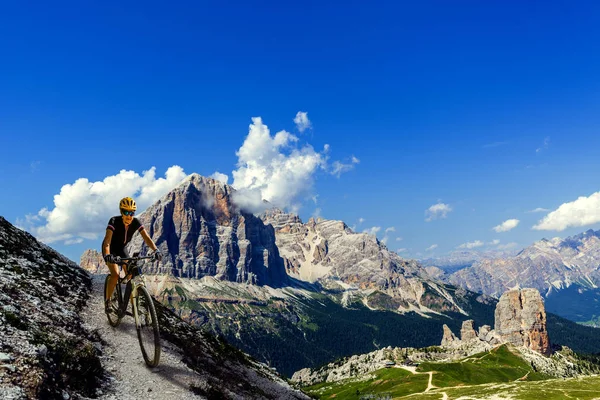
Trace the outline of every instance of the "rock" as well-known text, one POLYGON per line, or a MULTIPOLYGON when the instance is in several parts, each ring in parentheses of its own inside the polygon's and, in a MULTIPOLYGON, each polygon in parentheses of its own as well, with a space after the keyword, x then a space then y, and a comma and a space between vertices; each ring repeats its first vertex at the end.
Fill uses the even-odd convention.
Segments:
POLYGON ((459 342, 460 342, 452 332, 449 327, 445 324, 443 326, 443 337, 441 342, 441 346, 444 347, 451 347, 455 345, 459 342))
POLYGON ((13 357, 8 354, 4 353, 0 353, 0 362, 9 362, 13 360, 13 357))
POLYGON ((109 271, 104 260, 103 260, 101 252, 94 250, 88 249, 81 255, 80 260, 80 266, 87 271, 93 274, 109 274, 109 271))
POLYGON ((484 325, 480 327, 478 334, 479 339, 484 340, 485 340, 486 337, 491 330, 491 327, 488 325, 484 325))
POLYGON ((537 289, 529 288, 509 291, 502 295, 497 305, 495 313, 495 330, 502 340, 513 344, 517 346, 524 346, 543 354, 550 354, 550 342, 546 328, 546 316, 544 304, 541 295, 537 289))
POLYGON ((465 320, 467 321, 463 321, 461 331, 461 340, 464 342, 473 340, 478 338, 473 326, 474 322, 473 320, 465 320))
MULTIPOLYGON (((265 224, 251 213, 245 211, 234 203, 235 189, 221 182, 192 173, 186 180, 139 216, 141 222, 158 247, 165 256, 161 262, 146 262, 144 270, 150 274, 169 274, 179 277, 199 279, 206 276, 213 276, 222 280, 280 287, 288 283, 284 262, 275 243, 275 235, 272 227, 265 224)), ((140 235, 136 235, 128 247, 129 254, 140 252, 140 256, 149 253, 140 235)))

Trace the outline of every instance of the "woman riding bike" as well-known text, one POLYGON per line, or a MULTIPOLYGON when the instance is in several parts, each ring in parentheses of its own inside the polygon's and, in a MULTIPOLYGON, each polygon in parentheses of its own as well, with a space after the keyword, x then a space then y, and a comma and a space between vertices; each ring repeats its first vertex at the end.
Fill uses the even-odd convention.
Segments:
MULTIPOLYGON (((147 246, 154 251, 153 255, 155 260, 162 261, 162 255, 149 235, 138 219, 134 217, 135 212, 137 207, 135 201, 131 197, 126 197, 120 200, 119 207, 121 215, 112 217, 109 221, 106 229, 106 233, 102 245, 102 251, 103 257, 110 271, 110 278, 106 287, 106 300, 111 298, 117 284, 119 274, 118 267, 121 258, 127 258, 128 256, 125 250, 125 246, 130 242, 135 232, 139 231, 147 246)), ((105 302, 105 308, 108 312, 111 306, 110 299, 105 302)), ((126 266, 125 273, 127 274, 126 266)))

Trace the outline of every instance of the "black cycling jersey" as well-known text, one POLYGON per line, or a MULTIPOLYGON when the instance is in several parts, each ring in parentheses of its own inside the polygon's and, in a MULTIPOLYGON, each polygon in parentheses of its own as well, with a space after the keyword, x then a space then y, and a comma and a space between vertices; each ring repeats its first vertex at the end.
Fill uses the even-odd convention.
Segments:
POLYGON ((110 219, 106 228, 113 231, 110 247, 110 254, 117 255, 121 257, 129 257, 124 250, 124 248, 131 240, 135 232, 145 229, 138 219, 134 217, 131 224, 129 226, 125 226, 122 216, 115 216, 110 219))

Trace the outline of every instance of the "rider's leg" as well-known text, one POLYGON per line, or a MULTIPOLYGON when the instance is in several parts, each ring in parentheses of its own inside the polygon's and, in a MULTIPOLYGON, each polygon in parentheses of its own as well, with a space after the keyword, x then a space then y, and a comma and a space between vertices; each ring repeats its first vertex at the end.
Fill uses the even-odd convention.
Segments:
POLYGON ((107 286, 105 296, 106 299, 110 299, 116 287, 118 280, 119 275, 118 270, 118 266, 117 264, 107 263, 107 265, 110 271, 110 275, 107 286))

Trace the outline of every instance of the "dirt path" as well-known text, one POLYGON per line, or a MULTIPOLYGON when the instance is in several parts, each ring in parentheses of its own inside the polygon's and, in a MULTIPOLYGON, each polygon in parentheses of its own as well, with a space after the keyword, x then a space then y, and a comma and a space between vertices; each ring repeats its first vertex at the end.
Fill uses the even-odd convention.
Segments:
POLYGON ((427 392, 433 389, 437 388, 438 387, 432 385, 432 383, 433 371, 425 372, 418 372, 416 371, 416 367, 412 366, 409 366, 401 365, 396 367, 401 368, 411 372, 413 374, 428 374, 429 376, 428 384, 426 389, 425 389, 423 393, 427 392))
POLYGON ((106 400, 163 399, 167 400, 184 399, 202 399, 189 390, 190 384, 202 385, 202 380, 197 373, 190 369, 181 361, 182 357, 177 348, 163 340, 161 357, 159 366, 153 369, 147 368, 142 357, 133 318, 129 316, 125 316, 118 327, 114 328, 109 325, 103 308, 103 297, 102 293, 105 275, 95 275, 93 279, 93 293, 81 315, 87 327, 91 330, 97 330, 102 337, 109 344, 103 347, 102 363, 105 369, 113 375, 111 379, 113 383, 108 392, 102 394, 99 398, 106 400))

